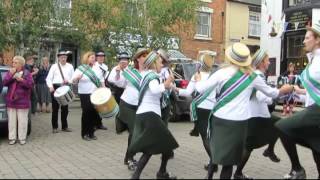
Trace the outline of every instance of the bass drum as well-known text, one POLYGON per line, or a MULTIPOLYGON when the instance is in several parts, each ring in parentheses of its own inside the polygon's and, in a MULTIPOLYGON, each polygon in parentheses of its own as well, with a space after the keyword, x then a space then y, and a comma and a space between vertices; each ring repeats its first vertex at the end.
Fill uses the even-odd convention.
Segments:
POLYGON ((102 118, 111 118, 115 116, 119 111, 119 107, 114 98, 109 88, 108 88, 102 87, 104 88, 99 88, 92 93, 90 97, 90 100, 91 102, 95 107, 97 111, 102 118))
POLYGON ((58 103, 62 106, 64 106, 68 105, 73 102, 75 95, 74 97, 74 93, 73 93, 71 88, 69 87, 71 86, 64 85, 66 86, 62 86, 56 89, 56 91, 54 93, 54 97, 58 103))

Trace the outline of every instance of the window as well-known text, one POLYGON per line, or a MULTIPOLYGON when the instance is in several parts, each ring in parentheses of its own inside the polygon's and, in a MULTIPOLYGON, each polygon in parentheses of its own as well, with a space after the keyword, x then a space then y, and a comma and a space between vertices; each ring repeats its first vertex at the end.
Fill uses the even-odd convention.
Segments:
POLYGON ((198 19, 197 24, 196 37, 210 38, 211 36, 211 13, 205 12, 198 12, 198 19))
POLYGON ((71 0, 55 0, 54 2, 55 12, 54 16, 55 21, 59 22, 61 23, 62 21, 64 25, 70 25, 71 21, 71 4, 72 4, 71 0))
POLYGON ((287 58, 299 58, 304 56, 303 50, 304 46, 303 43, 304 39, 304 35, 299 35, 301 36, 292 36, 288 37, 287 42, 287 58))
POLYGON ((249 11, 249 31, 248 35, 251 37, 260 37, 261 33, 261 14, 262 13, 258 12, 249 11))

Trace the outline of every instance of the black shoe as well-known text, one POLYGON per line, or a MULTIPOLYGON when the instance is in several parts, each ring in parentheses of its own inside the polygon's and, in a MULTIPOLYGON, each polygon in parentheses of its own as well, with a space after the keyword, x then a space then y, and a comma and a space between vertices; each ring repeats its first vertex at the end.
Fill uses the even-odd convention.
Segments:
POLYGON ((301 169, 297 171, 293 170, 290 170, 292 171, 288 174, 284 176, 284 179, 306 179, 306 174, 304 168, 301 168, 301 169))
POLYGON ((69 128, 64 128, 60 131, 67 132, 71 132, 73 131, 69 128))
MULTIPOLYGON (((218 170, 218 165, 214 164, 213 165, 213 172, 217 172, 218 170)), ((209 162, 208 164, 206 164, 205 163, 204 168, 207 172, 209 167, 209 162)))
POLYGON ((137 165, 135 161, 129 160, 128 163, 128 169, 131 171, 135 171, 137 167, 137 165))
POLYGON ((87 141, 91 141, 91 137, 90 139, 89 135, 84 135, 82 138, 82 139, 87 141))
POLYGON ((158 172, 156 176, 158 180, 159 179, 177 179, 177 177, 173 175, 171 175, 171 174, 167 172, 163 173, 162 172, 158 172))
POLYGON ((270 160, 277 163, 280 162, 280 159, 276 156, 274 152, 271 152, 267 150, 265 150, 263 154, 264 155, 262 156, 269 157, 270 160))
POLYGON ((189 136, 193 136, 198 137, 199 136, 199 132, 197 130, 193 129, 192 129, 189 134, 191 135, 189 136))
POLYGON ((233 179, 254 179, 244 174, 234 174, 233 179))
POLYGON ((95 127, 98 129, 103 130, 107 130, 109 129, 105 126, 103 125, 99 125, 101 126, 95 127))
POLYGON ((91 135, 88 137, 92 140, 97 140, 98 139, 95 135, 91 135))

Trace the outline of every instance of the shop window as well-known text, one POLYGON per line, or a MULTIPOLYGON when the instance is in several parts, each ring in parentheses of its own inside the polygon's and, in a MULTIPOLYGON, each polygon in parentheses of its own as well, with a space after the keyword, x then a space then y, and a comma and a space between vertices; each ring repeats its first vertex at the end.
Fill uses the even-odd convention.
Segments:
POLYGON ((260 37, 261 33, 261 14, 260 12, 250 11, 249 12, 249 31, 248 33, 249 37, 260 37))
POLYGON ((304 56, 304 52, 303 50, 304 46, 303 43, 304 39, 304 35, 300 35, 298 36, 292 36, 288 37, 287 42, 287 58, 299 58, 304 56))

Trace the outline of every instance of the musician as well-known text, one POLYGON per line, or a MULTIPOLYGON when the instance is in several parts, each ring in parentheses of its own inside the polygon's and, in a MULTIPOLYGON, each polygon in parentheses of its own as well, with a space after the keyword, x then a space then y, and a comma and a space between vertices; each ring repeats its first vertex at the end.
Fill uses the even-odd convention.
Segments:
MULTIPOLYGON (((47 86, 48 86, 51 93, 52 107, 52 123, 53 133, 58 133, 58 113, 60 106, 54 97, 54 91, 58 88, 64 85, 71 85, 72 81, 71 80, 74 70, 73 66, 69 63, 67 63, 67 56, 68 54, 66 50, 60 49, 57 55, 58 59, 57 63, 53 64, 49 71, 48 75, 46 79, 47 86)), ((68 105, 64 106, 61 106, 61 117, 62 131, 65 132, 72 132, 72 131, 68 126, 67 118, 68 114, 68 105)))
MULTIPOLYGON (((149 50, 145 48, 139 48, 135 54, 132 58, 134 63, 134 67, 129 66, 120 74, 125 78, 121 81, 120 79, 114 83, 119 87, 125 88, 120 101, 119 108, 119 112, 116 118, 116 129, 117 133, 121 133, 126 130, 129 132, 127 149, 124 160, 124 164, 127 165, 129 170, 135 170, 136 166, 136 162, 134 159, 134 154, 131 154, 127 151, 130 144, 134 127, 134 124, 136 113, 138 103, 139 91, 139 87, 141 78, 141 74, 140 74, 143 70, 143 64, 145 59, 149 52, 149 50)), ((115 78, 114 76, 110 78, 115 78)))
MULTIPOLYGON (((95 55, 96 59, 96 61, 93 67, 97 73, 95 74, 99 77, 98 78, 102 80, 101 82, 103 87, 105 87, 105 79, 106 79, 109 72, 108 71, 108 67, 105 63, 105 55, 104 51, 97 51, 95 55)), ((103 125, 102 120, 103 119, 99 116, 97 116, 97 120, 95 126, 97 129, 106 130, 107 130, 107 127, 103 125)))
MULTIPOLYGON (((246 148, 245 153, 241 162, 237 167, 234 175, 234 179, 251 179, 246 175, 242 173, 242 171, 248 160, 253 150, 261 147, 267 144, 270 146, 264 151, 263 155, 270 158, 274 162, 280 162, 280 159, 275 155, 274 151, 274 147, 279 135, 278 136, 277 130, 274 125, 280 118, 274 115, 271 115, 267 106, 273 102, 272 98, 268 97, 259 91, 254 90, 251 96, 250 101, 250 105, 251 117, 248 122, 248 126, 246 142, 246 148)), ((252 65, 255 70, 254 72, 265 80, 265 74, 268 68, 270 63, 268 55, 265 50, 261 49, 254 54, 253 58, 252 65)))
MULTIPOLYGON (((178 92, 179 96, 192 96, 193 94, 197 94, 196 98, 192 101, 190 109, 191 115, 191 121, 194 122, 194 128, 189 135, 193 136, 200 133, 204 148, 208 155, 210 160, 208 164, 205 165, 205 169, 207 170, 211 160, 211 156, 209 142, 207 136, 208 120, 210 112, 213 107, 216 100, 215 99, 216 94, 215 90, 210 90, 206 93, 200 94, 196 92, 195 87, 196 82, 193 75, 186 89, 182 89, 176 88, 175 90, 178 92)), ((200 67, 198 67, 198 71, 200 71, 201 75, 201 81, 204 81, 208 79, 213 69, 214 60, 212 56, 204 55, 200 59, 200 67)), ((217 165, 213 165, 214 171, 217 171, 218 167, 217 165)))
POLYGON ((174 79, 171 75, 164 83, 160 83, 159 77, 157 73, 160 73, 162 65, 162 59, 155 51, 151 51, 145 59, 144 66, 145 70, 141 73, 142 79, 140 85, 140 91, 138 105, 138 109, 137 109, 133 135, 131 143, 129 147, 129 153, 136 153, 141 152, 143 153, 137 165, 137 169, 132 176, 132 179, 139 179, 141 173, 151 156, 157 154, 162 154, 161 165, 157 175, 157 179, 170 179, 175 178, 167 172, 166 168, 168 160, 173 157, 173 150, 177 148, 178 144, 166 125, 161 118, 161 112, 160 99, 165 89, 170 89, 174 79))
POLYGON ((124 89, 118 86, 117 86, 115 82, 120 80, 121 81, 125 80, 121 72, 128 66, 130 57, 128 53, 126 52, 121 52, 118 56, 118 61, 119 61, 118 65, 113 68, 109 74, 109 76, 107 79, 107 80, 111 86, 112 87, 110 87, 117 103, 119 104, 120 102, 120 98, 124 90, 124 89))
MULTIPOLYGON (((245 144, 246 130, 248 127, 248 120, 250 117, 249 104, 250 96, 254 88, 275 99, 280 94, 286 93, 292 91, 292 87, 288 85, 283 86, 280 90, 275 89, 268 86, 261 77, 259 77, 251 70, 251 62, 250 51, 247 46, 241 43, 235 43, 228 47, 225 53, 226 58, 225 61, 230 64, 220 69, 210 76, 208 80, 202 82, 200 73, 195 74, 195 79, 197 82, 195 86, 198 92, 202 93, 211 88, 216 90, 217 94, 216 102, 209 119, 208 136, 210 139, 210 149, 212 154, 211 156, 214 164, 219 164, 223 166, 220 176, 221 179, 230 179, 233 171, 233 165, 237 165, 241 162, 245 144)), ((208 170, 208 178, 212 179, 214 171, 213 167, 210 163, 208 170)))
POLYGON ((309 62, 306 68, 302 73, 300 77, 302 84, 305 89, 301 89, 297 86, 295 86, 295 92, 306 95, 305 109, 296 113, 290 117, 280 120, 276 125, 281 131, 280 137, 283 145, 288 155, 291 162, 291 171, 284 177, 290 179, 303 179, 307 178, 304 169, 300 163, 297 151, 296 144, 302 145, 312 150, 314 159, 318 172, 318 179, 320 179, 320 123, 319 119, 320 115, 320 90, 319 86, 320 78, 320 24, 316 23, 311 27, 307 27, 307 30, 304 41, 305 50, 309 53, 307 55, 309 62))
MULTIPOLYGON (((157 50, 158 55, 162 58, 163 68, 162 66, 161 71, 159 75, 160 77, 160 82, 163 83, 170 77, 171 71, 170 73, 169 62, 169 56, 165 50, 160 48, 160 49, 157 50)), ((162 119, 166 124, 167 126, 170 115, 170 108, 171 104, 170 103, 170 99, 171 89, 167 89, 163 94, 161 100, 161 109, 162 119)))
POLYGON ((94 106, 90 100, 90 95, 98 88, 103 87, 103 78, 99 78, 96 74, 98 73, 97 69, 93 68, 95 61, 95 53, 90 51, 83 55, 82 64, 78 67, 73 75, 72 80, 74 83, 78 83, 78 92, 80 96, 81 106, 82 110, 81 125, 81 135, 84 140, 88 141, 93 140, 98 140, 94 133, 95 119, 92 118, 99 116, 94 106))

